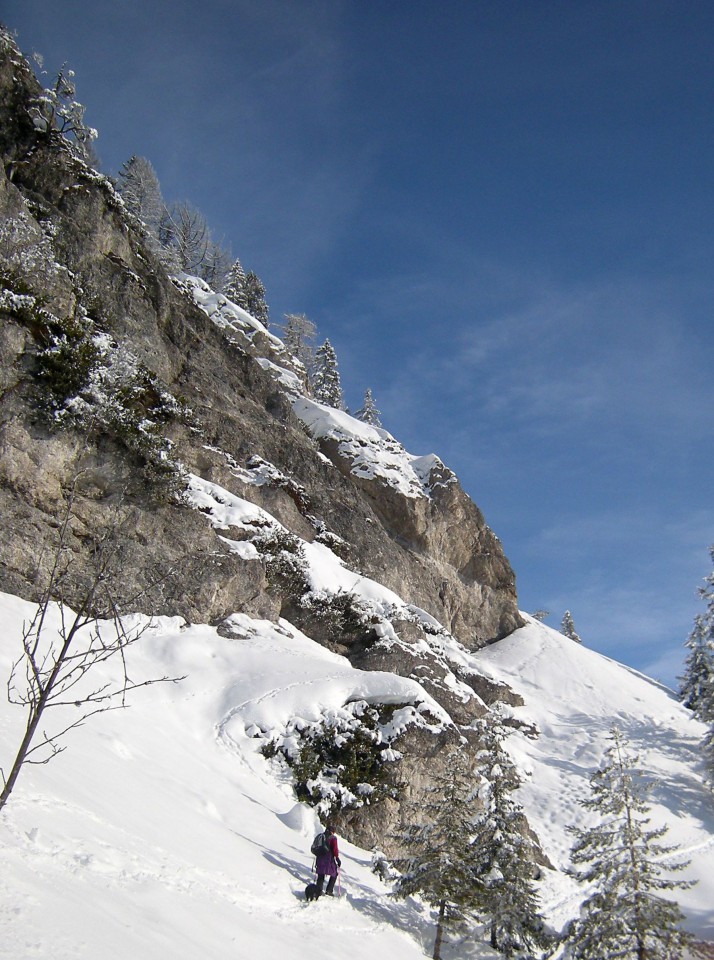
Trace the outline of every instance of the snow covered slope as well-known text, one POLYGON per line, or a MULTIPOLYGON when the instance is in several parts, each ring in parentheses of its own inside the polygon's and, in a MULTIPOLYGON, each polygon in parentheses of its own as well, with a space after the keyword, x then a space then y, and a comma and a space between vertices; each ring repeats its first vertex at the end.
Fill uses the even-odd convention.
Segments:
MULTIPOLYGON (((688 917, 689 926, 706 939, 714 939, 714 795, 702 784, 703 768, 697 749, 706 730, 666 687, 627 667, 586 648, 529 617, 527 626, 478 654, 479 668, 488 676, 506 681, 525 699, 525 706, 512 710, 515 717, 537 728, 538 738, 512 737, 509 746, 521 769, 529 771, 529 779, 518 795, 554 867, 567 867, 571 839, 565 831, 567 824, 584 825, 592 821, 576 801, 589 795, 588 778, 601 763, 610 730, 615 723, 622 731, 630 749, 639 755, 641 770, 658 782, 651 796, 651 825, 670 827, 665 842, 678 845, 693 862, 681 876, 698 882, 692 889, 675 894, 688 917)), ((582 893, 561 876, 546 878, 546 886, 557 887, 550 898, 550 916, 557 927, 575 914, 582 893)))
MULTIPOLYGON (((343 841, 342 900, 305 904, 301 894, 311 872, 310 842, 318 827, 313 811, 296 803, 281 767, 260 755, 258 731, 280 730, 288 719, 338 709, 353 697, 405 700, 427 697, 415 682, 388 674, 361 672, 282 622, 277 625, 240 616, 232 619, 232 637, 220 636, 214 627, 186 624, 178 618, 156 621, 132 651, 131 674, 135 681, 158 675, 187 675, 180 684, 152 686, 135 694, 132 707, 98 717, 74 733, 66 752, 46 766, 26 768, 0 819, 0 874, 3 926, 0 957, 105 960, 223 960, 266 954, 292 960, 353 957, 367 952, 374 960, 411 960, 430 953, 433 933, 427 912, 414 903, 398 904, 369 869, 370 854, 343 841)), ((664 688, 534 623, 478 655, 477 664, 494 678, 508 680, 527 700, 514 714, 539 726, 539 738, 511 737, 511 749, 533 774, 520 795, 555 867, 567 863, 565 825, 583 816, 575 801, 585 793, 586 778, 600 760, 613 717, 661 778, 653 818, 669 824, 671 839, 687 847, 699 885, 679 896, 692 928, 702 936, 714 937, 714 853, 712 804, 698 774, 696 747, 701 729, 664 688)), ((0 594, 0 669, 5 676, 31 604, 0 594)), ((578 892, 562 873, 549 872, 541 889, 548 917, 558 926, 577 910, 578 892)), ((22 714, 3 700, 0 704, 0 739, 4 767, 22 726, 22 714)), ((463 944, 449 947, 454 958, 493 956, 486 947, 463 944)))
MULTIPOLYGON (((403 696, 410 682, 385 674, 366 675, 289 628, 245 619, 235 622, 241 636, 227 639, 208 626, 188 626, 179 620, 159 620, 133 651, 132 677, 188 674, 183 683, 146 688, 129 709, 106 714, 78 731, 65 753, 46 766, 26 768, 0 819, 1 957, 104 960, 224 960, 265 955, 292 958, 348 958, 365 949, 374 957, 416 960, 432 935, 427 916, 415 907, 392 904, 385 888, 369 870, 371 855, 342 842, 342 900, 307 904, 302 896, 311 871, 310 843, 319 826, 312 810, 296 804, 290 786, 258 752, 258 741, 248 736, 255 722, 279 724, 286 716, 341 705, 351 693, 403 696)), ((30 605, 2 594, 0 608, 3 637, 1 667, 5 675, 30 605)), ((22 727, 21 711, 0 703, 3 764, 22 727)))

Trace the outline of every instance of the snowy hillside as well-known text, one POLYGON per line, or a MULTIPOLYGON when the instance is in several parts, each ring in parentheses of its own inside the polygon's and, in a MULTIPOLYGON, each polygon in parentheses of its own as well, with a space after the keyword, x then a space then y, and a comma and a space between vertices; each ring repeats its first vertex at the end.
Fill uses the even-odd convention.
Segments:
MULTIPOLYGON (((699 757, 699 745, 706 729, 678 702, 673 692, 630 668, 594 652, 530 618, 527 626, 478 654, 478 666, 484 674, 507 681, 525 699, 526 706, 514 709, 514 716, 538 729, 538 738, 511 738, 510 746, 520 768, 529 772, 529 781, 521 788, 520 798, 553 866, 567 867, 571 839, 563 829, 568 824, 586 825, 592 822, 576 801, 588 795, 588 778, 601 763, 608 735, 614 723, 622 730, 630 749, 639 755, 641 769, 658 783, 650 798, 652 826, 668 825, 667 843, 677 844, 692 862, 682 876, 698 882, 691 890, 676 893, 692 928, 705 939, 714 939, 714 797, 702 783, 703 767, 699 757)), ((559 876, 550 899, 550 917, 557 926, 576 913, 580 895, 575 884, 569 888, 559 876)))
MULTIPOLYGON (((158 620, 132 651, 131 672, 135 681, 159 675, 187 675, 180 684, 155 686, 134 694, 132 707, 96 718, 74 734, 66 752, 46 766, 27 767, 0 818, 4 935, 0 942, 0 956, 9 958, 133 960, 223 960, 266 952, 288 958, 350 958, 366 949, 371 957, 410 960, 430 953, 433 931, 426 912, 413 903, 396 903, 369 869, 371 855, 341 839, 343 859, 342 900, 305 904, 301 894, 310 874, 309 846, 318 824, 313 811, 296 803, 282 768, 260 755, 257 733, 283 730, 288 719, 339 710, 354 698, 426 701, 416 683, 389 674, 361 672, 288 626, 236 616, 228 638, 209 626, 187 625, 178 618, 158 620)), ((533 622, 512 637, 478 654, 478 667, 495 678, 506 680, 527 699, 514 713, 538 726, 538 739, 515 735, 510 746, 532 776, 520 795, 554 865, 564 866, 568 841, 563 826, 581 817, 575 800, 584 793, 585 778, 599 762, 613 717, 662 779, 653 817, 670 825, 670 838, 687 848, 698 885, 679 896, 691 928, 704 937, 714 937, 714 817, 709 796, 700 784, 696 751, 700 728, 665 689, 533 622)), ((563 874, 548 871, 541 890, 548 919, 558 926, 577 910, 577 892, 563 874)), ((1 668, 5 676, 31 605, 3 594, 0 614, 4 637, 1 668)), ((0 712, 4 764, 22 726, 21 711, 2 702, 0 712)), ((450 944, 448 957, 490 957, 485 946, 450 944)))
MULTIPOLYGON (((371 956, 407 960, 422 956, 433 935, 426 915, 416 907, 390 902, 387 889, 369 870, 371 855, 342 841, 342 900, 306 904, 302 893, 311 873, 310 843, 319 826, 312 810, 295 803, 291 788, 273 762, 264 760, 251 734, 256 724, 280 726, 290 716, 339 708, 350 696, 412 696, 414 684, 386 674, 364 674, 288 627, 238 617, 235 638, 220 637, 214 628, 167 620, 158 621, 133 652, 132 676, 188 675, 179 685, 153 687, 134 697, 132 708, 104 715, 77 732, 68 751, 47 766, 27 768, 0 820, 3 933, 0 956, 19 960, 26 958, 129 960, 223 960, 265 953, 286 958, 347 958, 366 948, 371 956)), ((3 594, 0 618, 3 627, 2 670, 5 675, 30 605, 3 594)), ((4 702, 0 704, 3 753, 17 740, 23 717, 4 702)))

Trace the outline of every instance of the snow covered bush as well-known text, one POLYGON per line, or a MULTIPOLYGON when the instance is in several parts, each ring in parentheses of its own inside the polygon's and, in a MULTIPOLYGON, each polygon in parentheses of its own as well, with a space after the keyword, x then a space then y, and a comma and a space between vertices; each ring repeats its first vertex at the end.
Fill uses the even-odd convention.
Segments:
POLYGON ((399 876, 399 871, 393 866, 384 853, 380 850, 375 850, 372 854, 370 869, 377 876, 385 883, 393 883, 399 876))
POLYGON ((52 319, 37 336, 45 344, 38 353, 39 381, 44 387, 43 403, 55 426, 73 425, 87 431, 102 429, 140 458, 143 464, 143 475, 158 489, 170 495, 177 493, 182 483, 182 468, 171 456, 171 442, 163 435, 162 428, 172 420, 191 421, 191 411, 182 400, 176 398, 159 383, 158 378, 129 351, 95 328, 95 323, 80 306, 73 317, 64 320, 52 319))
POLYGON ((301 598, 300 606, 307 615, 308 620, 318 621, 336 640, 366 637, 371 628, 366 609, 355 594, 344 590, 339 590, 334 593, 317 595, 310 592, 301 598))
POLYGON ((298 799, 316 807, 322 817, 327 818, 340 811, 377 803, 387 798, 397 798, 401 785, 388 773, 387 764, 401 760, 401 754, 393 749, 386 728, 398 706, 382 706, 378 709, 361 700, 346 704, 342 709, 329 711, 317 722, 308 722, 300 718, 293 719, 288 725, 284 735, 270 741, 261 751, 267 757, 280 757, 291 770, 298 799))
POLYGON ((275 527, 253 540, 255 546, 265 565, 268 584, 272 591, 289 600, 297 602, 309 591, 308 566, 301 540, 283 528, 275 527))
POLYGON ((304 486, 285 474, 271 463, 256 455, 252 455, 248 460, 246 465, 248 470, 255 474, 256 480, 260 485, 265 484, 273 488, 284 490, 292 499, 301 515, 306 516, 311 506, 310 498, 304 486))

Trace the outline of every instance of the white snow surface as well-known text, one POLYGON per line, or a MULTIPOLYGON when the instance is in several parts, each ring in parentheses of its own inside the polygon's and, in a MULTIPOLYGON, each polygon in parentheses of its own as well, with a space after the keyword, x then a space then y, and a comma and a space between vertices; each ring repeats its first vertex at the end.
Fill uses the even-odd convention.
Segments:
POLYGON ((411 454, 387 431, 362 422, 347 413, 317 402, 304 396, 298 396, 293 399, 293 410, 315 439, 332 440, 336 442, 341 456, 352 461, 351 474, 370 480, 377 478, 403 495, 410 498, 431 497, 434 471, 440 483, 456 482, 455 476, 435 454, 416 456, 411 454))
MULTIPOLYGON (((369 869, 371 854, 340 838, 342 858, 341 898, 309 904, 302 897, 311 870, 310 841, 320 827, 312 809, 297 803, 283 768, 259 754, 262 737, 297 716, 309 720, 356 699, 401 702, 427 698, 416 682, 385 673, 361 672, 283 622, 275 624, 235 614, 230 638, 212 628, 172 618, 156 619, 130 652, 130 674, 135 681, 161 676, 186 676, 180 683, 154 685, 134 693, 131 707, 95 717, 71 735, 66 751, 46 765, 24 768, 10 801, 0 815, 0 878, 3 924, 0 957, 105 960, 223 960, 266 954, 294 960, 347 959, 366 951, 373 960, 409 960, 430 954, 434 932, 428 911, 415 901, 397 903, 369 869)), ((714 807, 701 779, 696 747, 703 729, 665 688, 533 622, 515 634, 473 657, 484 673, 511 684, 527 701, 512 714, 539 727, 539 737, 512 736, 509 749, 531 776, 519 795, 555 867, 567 865, 566 824, 584 820, 576 799, 586 794, 586 779, 601 760, 613 719, 640 751, 644 766, 660 776, 652 822, 669 824, 669 839, 682 845, 693 860, 688 874, 700 883, 678 894, 690 927, 703 937, 714 938, 714 807)), ((22 623, 31 617, 32 604, 0 594, 0 667, 5 677, 19 650, 22 623)), ((558 927, 575 913, 582 893, 561 872, 547 871, 541 889, 546 916, 558 927)), ((7 770, 23 727, 23 712, 2 700, 0 707, 1 766, 7 770)), ((486 945, 450 944, 446 957, 493 957, 486 945)))
MULTIPOLYGON (((178 618, 156 620, 131 652, 132 678, 187 675, 180 683, 155 685, 137 693, 130 708, 107 713, 79 728, 65 752, 46 765, 25 768, 0 819, 0 881, 3 925, 0 957, 105 960, 225 960, 266 955, 284 958, 349 958, 366 948, 374 959, 415 960, 428 948, 433 933, 427 913, 416 904, 392 903, 386 887, 368 870, 372 855, 340 840, 343 865, 339 898, 307 904, 302 894, 311 877, 310 841, 320 828, 313 810, 296 802, 282 769, 259 753, 258 727, 279 729, 290 716, 316 717, 322 711, 363 697, 402 702, 420 693, 416 683, 389 674, 361 672, 283 623, 258 622, 238 615, 233 618, 234 638, 220 637, 214 627, 186 624, 178 618)), ((3 631, 0 666, 5 676, 18 649, 23 621, 30 618, 33 606, 12 596, 0 595, 0 621, 3 631)), ((22 733, 23 713, 3 700, 0 704, 0 737, 4 770, 22 733)))

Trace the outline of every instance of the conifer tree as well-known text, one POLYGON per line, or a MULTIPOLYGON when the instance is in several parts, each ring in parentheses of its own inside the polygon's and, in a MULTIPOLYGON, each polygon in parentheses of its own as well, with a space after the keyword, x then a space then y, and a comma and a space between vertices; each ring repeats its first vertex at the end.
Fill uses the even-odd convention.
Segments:
POLYGON ((246 275, 241 264, 240 260, 236 258, 228 272, 223 291, 226 297, 239 307, 245 310, 248 309, 248 301, 245 288, 246 280, 246 275))
POLYGON ((368 388, 365 393, 362 407, 356 412, 355 417, 359 420, 375 427, 381 428, 382 424, 380 419, 381 413, 377 407, 372 394, 371 388, 368 388))
POLYGON ((550 943, 539 910, 539 899, 531 878, 536 871, 536 843, 529 830, 522 808, 512 795, 523 781, 503 744, 510 733, 498 711, 492 709, 480 723, 481 747, 476 759, 483 784, 480 794, 483 807, 475 826, 474 846, 479 852, 475 895, 479 914, 487 919, 491 946, 509 958, 544 949, 550 943))
MULTIPOLYGON (((685 672, 681 679, 680 696, 685 706, 692 710, 697 718, 706 723, 714 724, 714 571, 705 578, 705 586, 699 589, 699 596, 708 604, 705 613, 696 616, 693 629, 686 643, 689 653, 685 661, 685 672)), ((710 555, 714 566, 714 545, 710 549, 710 555)))
POLYGON ((263 284, 259 277, 251 270, 246 274, 244 285, 246 304, 245 308, 252 317, 267 327, 269 323, 269 309, 265 297, 266 292, 263 284))
POLYGON ((570 611, 566 610, 563 616, 561 627, 561 632, 570 639, 578 643, 583 643, 580 637, 576 632, 572 615, 570 611))
POLYGON ((402 872, 395 886, 395 895, 402 898, 418 894, 438 913, 433 958, 439 960, 445 933, 449 930, 458 929, 474 918, 474 877, 478 869, 480 853, 472 841, 474 825, 480 806, 478 798, 478 778, 464 751, 456 750, 446 759, 445 774, 436 778, 426 794, 422 808, 424 818, 421 823, 412 825, 401 839, 408 855, 396 864, 402 872))
POLYGON ((601 817, 594 827, 570 829, 576 838, 572 853, 573 863, 586 865, 578 874, 578 880, 594 885, 594 891, 583 905, 580 918, 572 924, 569 933, 570 951, 575 960, 601 960, 604 956, 626 960, 667 960, 678 957, 691 938, 680 927, 683 916, 677 904, 658 895, 660 891, 692 886, 689 881, 675 880, 662 875, 685 868, 687 861, 671 861, 676 848, 658 843, 668 828, 648 829, 647 789, 635 771, 637 758, 628 755, 622 733, 616 727, 611 730, 611 742, 604 764, 591 778, 591 796, 581 804, 601 817))
POLYGON ((329 340, 327 338, 316 352, 315 363, 315 371, 312 381, 313 392, 315 397, 319 402, 336 409, 343 409, 344 403, 336 354, 329 340))

